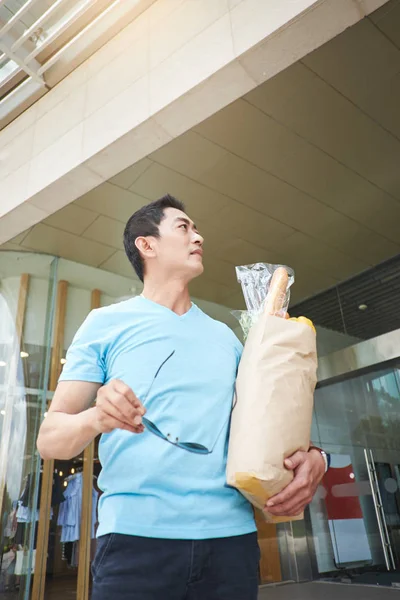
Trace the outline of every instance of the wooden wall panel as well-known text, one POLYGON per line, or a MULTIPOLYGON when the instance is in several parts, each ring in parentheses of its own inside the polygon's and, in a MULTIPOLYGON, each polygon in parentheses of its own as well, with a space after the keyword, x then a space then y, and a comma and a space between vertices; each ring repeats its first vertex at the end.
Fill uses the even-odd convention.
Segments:
MULTIPOLYGON (((82 515, 80 537, 80 546, 78 572, 77 600, 89 600, 90 567, 91 557, 91 540, 92 518, 92 498, 93 476, 93 467, 95 442, 93 441, 84 449, 83 476, 82 515)), ((91 300, 91 309, 99 308, 101 304, 101 291, 96 289, 92 291, 91 300)))
POLYGON ((17 308, 16 321, 16 334, 18 338, 20 345, 22 340, 23 334, 23 329, 25 321, 26 307, 27 300, 29 289, 30 275, 25 273, 21 275, 20 282, 18 302, 17 308))
MULTIPOLYGON (((50 519, 51 500, 54 465, 54 460, 44 461, 41 489, 41 495, 36 552, 35 571, 33 579, 33 584, 31 600, 43 600, 45 591, 46 573, 50 519)), ((57 287, 56 310, 55 314, 53 347, 51 365, 49 387, 50 391, 54 391, 56 387, 61 368, 60 361, 63 353, 66 307, 68 285, 68 281, 59 281, 57 287)))
POLYGON ((276 529, 276 525, 267 523, 260 512, 256 510, 255 513, 258 532, 258 539, 261 552, 260 569, 261 584, 273 583, 282 581, 281 567, 279 549, 276 529))

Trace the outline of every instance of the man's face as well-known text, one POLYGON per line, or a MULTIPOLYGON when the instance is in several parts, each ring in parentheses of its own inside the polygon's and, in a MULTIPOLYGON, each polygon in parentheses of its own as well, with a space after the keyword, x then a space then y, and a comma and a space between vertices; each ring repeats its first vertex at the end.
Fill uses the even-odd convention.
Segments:
POLYGON ((202 274, 204 269, 202 257, 203 253, 203 239, 192 220, 183 212, 173 208, 167 208, 164 212, 164 217, 160 224, 159 229, 160 237, 155 239, 153 243, 157 268, 161 268, 164 273, 169 273, 172 278, 181 278, 187 282, 202 274))

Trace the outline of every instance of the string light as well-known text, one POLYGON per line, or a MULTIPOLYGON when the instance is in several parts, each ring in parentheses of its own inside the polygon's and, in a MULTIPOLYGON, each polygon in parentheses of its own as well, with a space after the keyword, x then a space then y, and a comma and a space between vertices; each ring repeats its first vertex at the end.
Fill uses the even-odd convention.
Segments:
POLYGON ((22 358, 26 358, 29 357, 29 353, 24 351, 21 351, 20 353, 20 357, 22 358))

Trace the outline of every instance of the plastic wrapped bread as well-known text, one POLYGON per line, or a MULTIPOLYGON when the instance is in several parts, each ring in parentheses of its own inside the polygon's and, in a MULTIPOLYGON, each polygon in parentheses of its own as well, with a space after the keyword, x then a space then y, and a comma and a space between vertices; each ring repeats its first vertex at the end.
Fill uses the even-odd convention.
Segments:
MULTIPOLYGON (((294 473, 284 468, 284 460, 299 450, 308 451, 310 437, 317 364, 315 328, 307 318, 291 319, 286 318, 289 301, 290 287, 294 280, 293 271, 286 266, 260 264, 237 268, 238 277, 241 282, 248 310, 237 314, 247 337, 237 376, 235 405, 232 413, 227 468, 227 484, 234 486, 257 508, 264 509, 268 499, 281 491, 291 482, 294 473)), ((264 512, 265 518, 271 522, 282 522, 297 519, 292 517, 276 517, 264 512)))

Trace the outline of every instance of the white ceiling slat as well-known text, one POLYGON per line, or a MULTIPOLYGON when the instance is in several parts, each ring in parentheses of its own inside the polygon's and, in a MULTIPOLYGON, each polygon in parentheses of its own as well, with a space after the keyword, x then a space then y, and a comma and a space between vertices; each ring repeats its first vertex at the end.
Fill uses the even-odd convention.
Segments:
POLYGON ((42 76, 38 74, 35 70, 28 66, 25 60, 21 59, 16 53, 12 52, 10 48, 2 41, 0 36, 0 50, 6 54, 9 58, 19 65, 20 69, 24 71, 35 81, 44 87, 46 87, 46 84, 42 76))
POLYGON ((20 21, 23 15, 29 11, 38 0, 27 0, 21 7, 5 24, 0 30, 0 40, 3 35, 9 31, 14 25, 20 21))
MULTIPOLYGON (((60 58, 66 51, 83 37, 102 19, 122 1, 120 0, 114 0, 108 7, 99 14, 88 24, 84 27, 76 34, 45 62, 39 70, 39 73, 42 74, 51 68, 60 58)), ((54 39, 62 34, 75 21, 86 12, 91 5, 95 4, 97 0, 87 0, 83 7, 72 16, 62 25, 56 29, 53 35, 54 39)), ((52 36, 51 34, 46 40, 46 45, 52 36)), ((41 49, 44 45, 42 43, 41 49)))
POLYGON ((12 51, 16 51, 38 28, 45 24, 52 15, 59 7, 65 0, 56 0, 30 27, 26 29, 24 33, 14 43, 11 48, 12 51))
POLYGON ((3 87, 16 76, 22 69, 15 63, 10 59, 0 70, 0 82, 3 87))
POLYGON ((93 5, 95 4, 96 0, 85 0, 78 4, 78 7, 58 23, 46 37, 42 44, 40 44, 28 55, 26 60, 28 62, 34 58, 54 41, 58 37, 63 33, 93 5))

